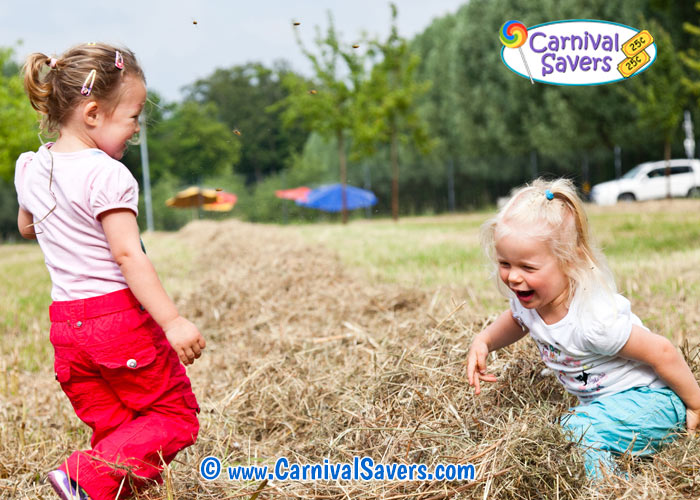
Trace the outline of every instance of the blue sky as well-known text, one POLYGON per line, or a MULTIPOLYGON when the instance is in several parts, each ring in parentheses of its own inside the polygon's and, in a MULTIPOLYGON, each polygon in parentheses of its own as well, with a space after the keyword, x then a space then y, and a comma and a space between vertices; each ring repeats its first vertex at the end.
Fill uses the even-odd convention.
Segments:
MULTIPOLYGON (((296 71, 309 74, 311 69, 295 43, 292 20, 302 23, 297 27, 306 46, 312 48, 316 25, 325 30, 329 10, 343 42, 352 43, 360 39, 363 31, 372 36, 386 37, 390 24, 389 2, 368 0, 331 0, 323 1, 301 0, 261 0, 256 2, 235 0, 117 0, 113 2, 92 1, 0 0, 0 47, 16 46, 16 59, 20 60, 29 53, 37 51, 50 55, 59 54, 73 44, 91 41, 101 41, 125 45, 135 52, 145 71, 149 87, 158 91, 168 100, 179 100, 181 87, 210 74, 218 67, 225 67, 257 61, 269 66, 277 59, 286 59, 296 71)), ((435 18, 456 12, 464 0, 397 0, 399 33, 407 39, 423 30, 435 18)))

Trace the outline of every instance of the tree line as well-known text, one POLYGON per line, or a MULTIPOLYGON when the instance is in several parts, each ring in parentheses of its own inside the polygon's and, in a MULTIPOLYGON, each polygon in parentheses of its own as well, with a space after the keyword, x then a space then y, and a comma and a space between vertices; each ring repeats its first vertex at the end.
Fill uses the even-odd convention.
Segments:
MULTIPOLYGON (((146 115, 156 229, 176 229, 193 217, 191 212, 166 208, 163 201, 188 185, 216 187, 237 193, 239 200, 232 214, 248 220, 270 222, 310 220, 330 217, 274 197, 275 190, 343 181, 374 190, 380 201, 371 213, 385 216, 475 209, 490 204, 516 186, 538 175, 567 175, 583 188, 608 179, 626 170, 643 161, 685 156, 681 123, 684 109, 690 111, 696 124, 699 117, 697 106, 700 84, 698 11, 691 3, 666 0, 631 0, 626 2, 533 0, 525 4, 512 0, 470 0, 456 12, 438 19, 409 41, 398 32, 400 13, 393 4, 389 35, 383 39, 368 37, 351 45, 340 38, 331 14, 311 47, 297 44, 314 68, 309 76, 295 73, 283 59, 269 67, 255 62, 214 70, 212 74, 187 86, 180 102, 164 102, 155 90, 150 92, 146 115), (657 60, 648 72, 611 85, 572 87, 532 84, 509 71, 501 62, 499 33, 506 12, 527 26, 565 19, 601 19, 651 31, 657 44, 657 60)), ((18 64, 10 47, 0 51, 0 231, 4 236, 15 233, 16 201, 11 179, 17 154, 39 147, 37 120, 22 90, 18 64)), ((141 167, 138 148, 131 148, 123 160, 141 181, 141 167)))

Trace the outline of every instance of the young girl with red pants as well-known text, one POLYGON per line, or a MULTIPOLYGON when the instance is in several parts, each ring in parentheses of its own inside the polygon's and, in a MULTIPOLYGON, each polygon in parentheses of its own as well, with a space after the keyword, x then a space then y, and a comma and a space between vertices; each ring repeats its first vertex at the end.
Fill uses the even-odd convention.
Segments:
POLYGON ((141 247, 137 222, 138 185, 133 176, 120 161, 130 138, 139 131, 139 116, 146 100, 145 78, 133 54, 127 49, 92 43, 74 47, 55 59, 39 53, 30 54, 24 67, 25 87, 32 105, 42 116, 42 128, 59 134, 56 141, 19 156, 14 177, 19 201, 18 227, 24 238, 37 238, 52 280, 51 341, 55 348, 55 375, 79 417, 92 428, 91 449, 73 452, 49 477, 50 484, 62 499, 112 500, 122 498, 160 478, 163 463, 168 464, 180 450, 194 443, 198 432, 198 406, 184 367, 199 357, 206 344, 197 327, 181 316, 161 285, 154 268, 141 247))

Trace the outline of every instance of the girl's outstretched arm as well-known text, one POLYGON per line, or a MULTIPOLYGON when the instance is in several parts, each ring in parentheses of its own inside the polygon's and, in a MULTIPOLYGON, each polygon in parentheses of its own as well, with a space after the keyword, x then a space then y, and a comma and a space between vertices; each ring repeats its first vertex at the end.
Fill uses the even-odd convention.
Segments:
POLYGON ((135 215, 130 209, 115 209, 102 214, 100 219, 113 256, 120 268, 133 294, 163 329, 169 342, 178 355, 183 364, 188 365, 201 355, 201 351, 205 346, 205 341, 195 325, 180 316, 174 304, 165 291, 152 264, 142 249, 135 215))
POLYGON ((498 380, 495 376, 486 372, 486 361, 489 353, 511 344, 521 339, 527 332, 523 330, 513 317, 510 308, 501 314, 494 322, 487 327, 474 338, 468 354, 467 367, 467 371, 469 384, 475 388, 475 394, 480 394, 480 380, 492 382, 498 380))
POLYGON ((686 362, 679 352, 668 339, 636 325, 633 325, 629 339, 619 353, 621 357, 640 361, 653 367, 655 371, 664 382, 679 396, 686 406, 686 426, 689 431, 695 430, 700 422, 700 388, 694 376, 686 362))

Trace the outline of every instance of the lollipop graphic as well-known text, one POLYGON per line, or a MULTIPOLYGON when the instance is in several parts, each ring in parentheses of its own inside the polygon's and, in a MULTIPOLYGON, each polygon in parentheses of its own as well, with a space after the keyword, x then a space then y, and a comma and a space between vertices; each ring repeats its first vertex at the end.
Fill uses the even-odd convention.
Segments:
POLYGON ((510 20, 503 24, 500 34, 500 39, 504 46, 508 48, 518 48, 532 84, 535 85, 521 47, 526 42, 528 35, 527 29, 521 22, 514 20, 510 20))

